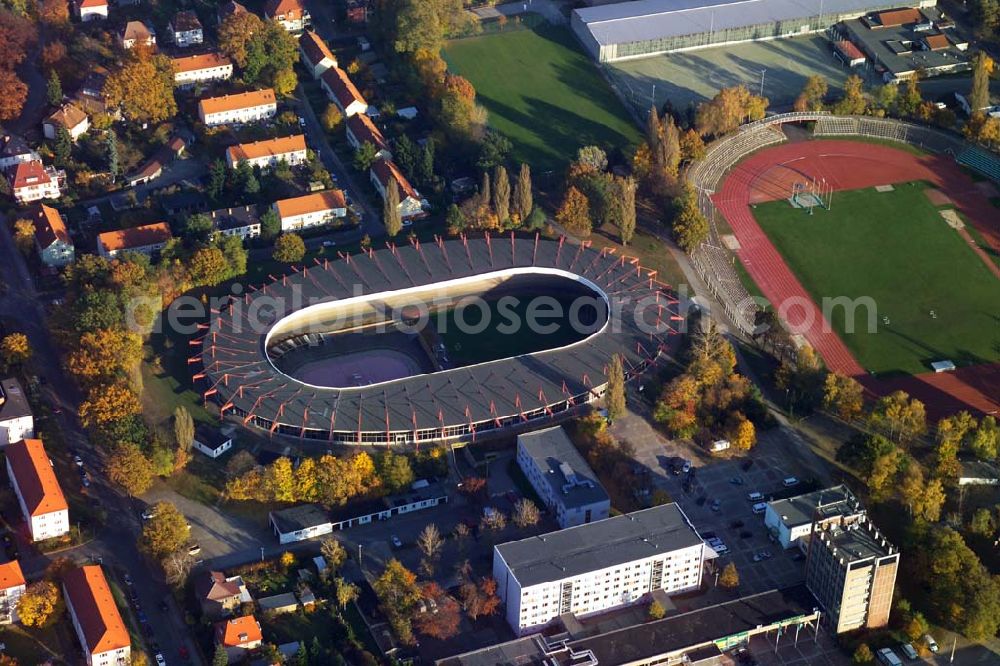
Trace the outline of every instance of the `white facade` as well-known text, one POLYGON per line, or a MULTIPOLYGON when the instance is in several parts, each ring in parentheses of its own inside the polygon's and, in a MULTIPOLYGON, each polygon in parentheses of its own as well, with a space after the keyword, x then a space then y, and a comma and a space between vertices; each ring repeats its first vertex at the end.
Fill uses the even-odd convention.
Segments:
POLYGON ((13 194, 16 201, 22 204, 49 199, 58 199, 61 194, 56 172, 50 168, 46 168, 43 175, 28 177, 22 185, 13 187, 13 194))
POLYGON ((188 87, 193 86, 199 83, 228 80, 232 78, 233 74, 233 64, 230 62, 221 65, 205 67, 187 71, 179 71, 175 72, 174 79, 175 85, 179 87, 188 87))
POLYGON ((98 4, 92 5, 88 3, 79 5, 78 12, 81 22, 86 22, 94 20, 102 20, 108 18, 109 9, 107 4, 98 4))
POLYGON ((74 628, 82 647, 86 661, 87 666, 125 666, 131 663, 130 654, 130 646, 98 653, 91 653, 87 647, 84 630, 81 626, 69 595, 64 593, 67 608, 74 628))
MULTIPOLYGON (((0 624, 7 624, 20 622, 17 613, 17 605, 26 588, 25 583, 19 583, 0 590, 0 624)), ((16 561, 10 564, 20 570, 19 566, 16 561)))
POLYGON ((286 162, 289 166, 294 166, 306 163, 307 159, 307 149, 304 148, 300 150, 296 150, 275 154, 269 154, 256 157, 250 157, 243 159, 234 159, 234 153, 232 149, 227 150, 227 163, 230 169, 236 169, 240 161, 246 161, 250 166, 259 168, 265 171, 277 166, 281 161, 286 162))
POLYGON ((19 506, 29 528, 30 535, 33 541, 40 541, 64 535, 69 532, 68 509, 62 509, 46 513, 32 515, 24 499, 9 461, 7 461, 7 470, 11 485, 18 499, 19 506))
POLYGON ((324 225, 346 216, 346 208, 331 208, 325 210, 313 211, 291 216, 281 218, 281 228, 282 232, 300 230, 306 228, 324 225))
POLYGON ((499 551, 494 549, 493 577, 498 583, 498 594, 506 606, 505 617, 509 625, 520 635, 532 629, 542 627, 568 611, 580 617, 636 603, 655 590, 662 589, 670 595, 700 588, 704 546, 699 544, 571 577, 522 588, 509 570, 499 551), (656 583, 656 575, 660 575, 660 583, 656 583))
POLYGON ((207 456, 215 459, 231 449, 233 442, 231 436, 222 442, 215 448, 201 442, 195 437, 191 447, 207 456))
POLYGON ((0 421, 0 445, 5 446, 13 442, 34 437, 33 422, 33 415, 29 415, 21 416, 0 421))
POLYGON ((227 124, 243 124, 256 122, 272 118, 276 115, 277 107, 275 101, 246 107, 222 110, 214 112, 205 113, 203 108, 199 107, 199 115, 203 123, 209 127, 227 124))
POLYGON ((191 46, 203 44, 203 30, 199 28, 187 30, 172 30, 173 39, 176 46, 180 48, 185 48, 191 46))
POLYGON ((8 155, 0 157, 0 170, 5 170, 14 167, 16 164, 42 160, 40 156, 37 152, 32 151, 28 152, 18 154, 8 155))

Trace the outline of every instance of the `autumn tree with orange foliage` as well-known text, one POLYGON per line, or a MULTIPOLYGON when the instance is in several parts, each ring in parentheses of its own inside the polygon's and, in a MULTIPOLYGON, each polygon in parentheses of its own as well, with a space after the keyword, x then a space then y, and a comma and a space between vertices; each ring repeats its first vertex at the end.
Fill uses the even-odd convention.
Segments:
POLYGON ((451 638, 458 634, 461 618, 461 608, 455 599, 445 593, 437 583, 431 582, 421 585, 421 591, 422 597, 429 602, 433 601, 436 606, 436 611, 419 612, 415 614, 412 620, 413 627, 418 633, 442 640, 451 638))
POLYGON ((19 117, 27 97, 28 88, 13 71, 0 69, 0 120, 12 120, 19 117))
POLYGON ((767 98, 760 97, 752 94, 744 84, 735 87, 723 88, 714 98, 699 105, 696 112, 695 126, 703 136, 719 136, 731 131, 743 123, 760 119, 764 117, 769 102, 767 98))
POLYGON ((141 360, 142 352, 142 339, 136 334, 125 330, 109 329, 102 329, 97 331, 87 332, 80 336, 78 348, 70 354, 67 360, 67 368, 77 380, 86 385, 96 382, 104 382, 124 377, 127 371, 136 367, 141 360))
POLYGON ((122 106, 125 117, 134 122, 148 122, 157 123, 173 117, 177 114, 177 105, 174 96, 174 75, 172 62, 168 57, 138 50, 135 56, 108 77, 104 90, 112 104, 122 106))
POLYGON ((80 406, 79 412, 81 420, 85 426, 90 427, 106 425, 116 420, 141 414, 142 408, 138 398, 134 392, 122 383, 115 383, 105 386, 100 386, 90 390, 87 398, 80 406))
POLYGON ((590 235, 592 228, 589 202, 586 196, 576 186, 570 186, 565 193, 563 200, 555 216, 556 221, 569 232, 579 236, 585 237, 590 235))

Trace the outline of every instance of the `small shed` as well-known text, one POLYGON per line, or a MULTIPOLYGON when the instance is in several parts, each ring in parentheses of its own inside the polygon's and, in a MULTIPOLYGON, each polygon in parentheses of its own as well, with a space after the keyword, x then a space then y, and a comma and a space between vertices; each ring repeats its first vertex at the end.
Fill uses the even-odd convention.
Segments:
POLYGON ((294 612, 298 609, 299 602, 294 594, 290 592, 258 599, 257 603, 261 611, 279 614, 294 612))

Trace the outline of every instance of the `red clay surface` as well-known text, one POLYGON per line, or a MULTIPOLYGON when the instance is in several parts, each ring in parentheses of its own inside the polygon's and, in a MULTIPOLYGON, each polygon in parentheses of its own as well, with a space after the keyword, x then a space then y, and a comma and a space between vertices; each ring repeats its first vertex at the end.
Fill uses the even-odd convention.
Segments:
POLYGON ((883 380, 870 377, 834 331, 752 215, 751 204, 789 197, 794 183, 810 180, 824 181, 836 191, 921 180, 929 182, 945 193, 992 247, 1000 251, 1000 213, 949 156, 921 156, 891 147, 860 142, 823 140, 787 143, 761 151, 735 166, 712 199, 734 232, 742 248, 736 253, 761 290, 795 332, 803 334, 831 370, 860 379, 873 393, 882 394, 901 389, 924 402, 931 414, 938 416, 965 408, 984 413, 1000 411, 1000 364, 973 366, 950 373, 931 373, 883 380))

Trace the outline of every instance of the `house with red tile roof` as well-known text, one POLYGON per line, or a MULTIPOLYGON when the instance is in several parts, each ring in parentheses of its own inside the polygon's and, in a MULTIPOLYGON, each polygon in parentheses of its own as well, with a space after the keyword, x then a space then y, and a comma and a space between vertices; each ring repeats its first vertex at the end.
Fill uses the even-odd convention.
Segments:
POLYGON ((346 217, 346 198, 341 190, 334 189, 276 201, 273 206, 279 217, 282 231, 292 231, 324 225, 346 217))
POLYGON ((241 161, 246 161, 249 165, 266 170, 272 168, 282 161, 292 166, 305 163, 307 159, 307 148, 304 135, 299 134, 290 136, 230 146, 226 152, 226 160, 229 167, 235 169, 241 161))
POLYGON ((312 31, 305 31, 299 39, 299 47, 303 65, 309 70, 314 79, 319 78, 323 72, 332 67, 338 67, 338 61, 322 38, 316 33, 312 31))
POLYGON ((19 622, 17 614, 17 605, 26 588, 26 582, 19 563, 17 559, 0 565, 0 624, 7 624, 19 622))
POLYGON ((102 233, 97 237, 97 249, 100 256, 110 259, 124 252, 133 252, 150 255, 161 250, 172 237, 172 233, 168 224, 164 222, 160 222, 140 226, 102 233))
POLYGON ((231 663, 239 663, 248 653, 259 648, 263 641, 261 627, 253 615, 246 615, 217 623, 215 627, 216 644, 223 646, 231 663))
POLYGON ((69 532, 68 506, 52 467, 50 460, 40 439, 25 439, 7 445, 5 450, 8 475, 33 541, 40 541, 64 535, 69 532))
POLYGON ((37 253, 42 263, 47 266, 56 267, 61 267, 73 262, 75 258, 75 249, 65 223, 58 210, 40 203, 32 209, 25 217, 34 223, 35 231, 34 239, 37 253))
POLYGON ((265 17, 279 22, 289 32, 298 33, 310 27, 311 23, 311 17, 301 0, 267 0, 264 10, 265 17))
POLYGON ((338 67, 330 67, 322 73, 320 78, 321 86, 330 101, 336 104, 345 117, 349 117, 359 113, 366 113, 369 109, 367 102, 353 83, 346 72, 338 67))
POLYGON ((208 127, 226 124, 243 124, 256 122, 275 117, 277 109, 275 94, 273 89, 268 88, 236 94, 205 98, 199 101, 198 110, 201 121, 208 127))
POLYGON ((213 81, 229 80, 233 75, 233 63, 229 58, 217 52, 173 58, 174 80, 175 85, 179 87, 189 87, 199 83, 205 83, 213 81))
POLYGON ((346 119, 345 126, 345 134, 348 141, 356 151, 365 143, 371 143, 376 149, 378 156, 388 159, 392 158, 387 141, 381 131, 370 117, 365 114, 356 114, 346 119))
POLYGON ((215 618, 231 615, 240 609, 241 604, 252 602, 253 599, 240 576, 227 577, 224 573, 216 571, 198 573, 194 586, 194 590, 203 611, 206 615, 215 618))
POLYGON ((81 22, 106 19, 108 17, 109 7, 107 0, 77 0, 74 4, 77 15, 81 22))
POLYGON ((425 208, 429 204, 410 183, 393 161, 380 157, 372 165, 370 171, 370 180, 384 200, 391 184, 395 184, 399 195, 399 209, 401 216, 404 220, 422 217, 426 215, 425 208))
POLYGON ((124 666, 130 663, 131 640, 102 569, 99 565, 88 565, 70 571, 64 576, 63 589, 67 608, 85 656, 87 666, 124 666))
POLYGON ((61 196, 61 192, 59 183, 60 173, 52 167, 45 167, 40 160, 21 162, 8 169, 7 175, 15 201, 24 204, 45 199, 57 199, 61 196))

